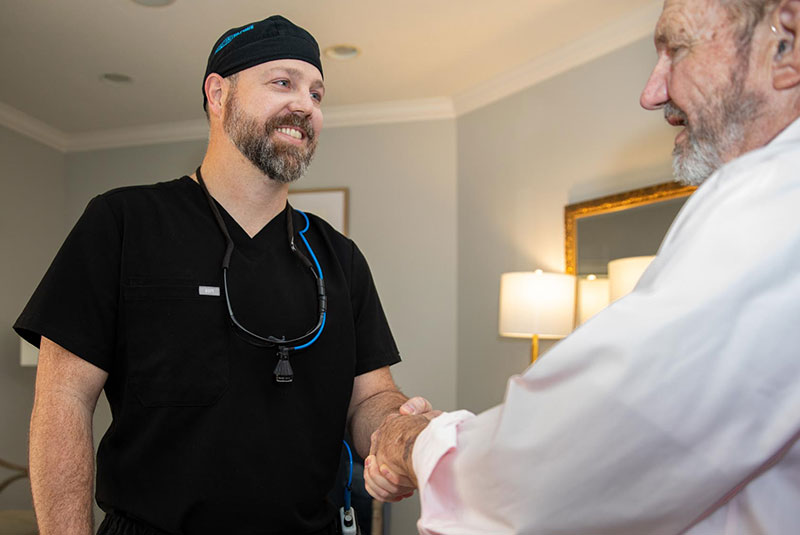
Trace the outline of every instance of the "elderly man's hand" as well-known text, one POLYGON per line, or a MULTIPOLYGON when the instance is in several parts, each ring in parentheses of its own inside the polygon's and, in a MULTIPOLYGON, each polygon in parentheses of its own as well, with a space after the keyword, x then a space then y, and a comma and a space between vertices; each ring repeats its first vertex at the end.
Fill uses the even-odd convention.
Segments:
POLYGON ((427 425, 430 420, 439 415, 442 411, 433 411, 429 402, 425 398, 417 397, 409 400, 399 409, 399 413, 387 416, 380 428, 374 432, 371 438, 370 456, 365 460, 365 485, 368 492, 377 500, 395 502, 411 496, 416 486, 416 479, 411 458, 411 454, 416 437, 427 425))

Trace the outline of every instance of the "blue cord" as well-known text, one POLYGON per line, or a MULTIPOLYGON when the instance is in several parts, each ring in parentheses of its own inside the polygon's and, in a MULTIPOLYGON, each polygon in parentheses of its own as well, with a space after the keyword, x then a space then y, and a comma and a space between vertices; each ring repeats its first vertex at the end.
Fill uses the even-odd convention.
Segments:
POLYGON ((319 330, 313 339, 307 343, 296 347, 292 348, 294 350, 298 350, 303 349, 313 344, 319 337, 321 333, 324 328, 327 314, 323 312, 322 324, 319 330))
POLYGON ((351 449, 348 443, 344 439, 343 442, 347 450, 349 458, 349 476, 347 484, 345 488, 344 496, 345 506, 344 504, 345 510, 349 510, 351 506, 351 491, 353 472, 353 458, 351 449))
MULTIPOLYGON (((324 279, 320 264, 317 259, 304 234, 310 228, 310 222, 307 216, 304 212, 298 210, 296 211, 305 218, 306 225, 304 229, 299 232, 300 236, 311 256, 316 266, 320 280, 324 279)), ((322 323, 314 338, 305 344, 291 348, 295 350, 305 349, 314 343, 319 337, 324 329, 327 313, 323 313, 322 319, 322 323)))
POLYGON ((313 259, 317 268, 320 279, 324 277, 319 263, 304 234, 309 230, 310 222, 307 216, 304 212, 297 210, 303 217, 306 222, 306 226, 303 230, 299 232, 301 238, 305 244, 313 259))
MULTIPOLYGON (((343 440, 343 443, 347 450, 349 459, 349 472, 348 481, 344 491, 345 510, 351 509, 351 495, 353 472, 353 458, 352 451, 347 441, 343 440)), ((320 280, 324 279, 321 267, 313 250, 307 240, 305 234, 308 230, 310 226, 310 222, 307 216, 303 211, 296 210, 305 219, 306 225, 304 229, 299 232, 300 237, 304 243, 312 258, 317 269, 320 280)), ((319 337, 324 329, 327 313, 323 313, 322 324, 319 330, 313 339, 307 343, 293 348, 295 350, 303 349, 314 343, 319 337)))
MULTIPOLYGON (((348 481, 344 491, 345 510, 351 509, 351 495, 353 472, 353 457, 351 449, 347 441, 343 440, 343 443, 347 450, 349 459, 349 472, 348 481)), ((312 258, 317 269, 320 280, 324 279, 321 267, 313 250, 307 240, 305 234, 308 230, 310 226, 310 222, 307 216, 303 211, 296 210, 305 219, 306 225, 304 229, 299 232, 300 237, 304 243, 312 258)), ((295 350, 303 349, 314 343, 319 337, 324 329, 327 313, 323 313, 322 324, 319 330, 313 339, 307 343, 293 348, 295 350)))

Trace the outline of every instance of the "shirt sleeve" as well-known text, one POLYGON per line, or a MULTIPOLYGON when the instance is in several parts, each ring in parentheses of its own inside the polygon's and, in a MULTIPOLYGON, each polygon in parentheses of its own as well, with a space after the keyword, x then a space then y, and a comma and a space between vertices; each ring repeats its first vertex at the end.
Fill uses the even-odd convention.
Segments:
POLYGON ((105 198, 99 195, 91 201, 63 244, 45 275, 14 325, 15 332, 38 348, 43 335, 83 359, 106 371, 110 371, 116 338, 117 310, 118 303, 121 241, 119 224, 105 198))
POLYGON ((461 423, 476 416, 470 412, 462 410, 443 414, 433 419, 430 423, 416 439, 412 453, 412 460, 420 491, 421 502, 425 504, 425 513, 424 522, 421 518, 418 526, 420 533, 426 535, 447 532, 465 523, 464 511, 458 509, 461 503, 452 484, 454 480, 452 475, 451 454, 458 446, 458 428, 461 423))
POLYGON ((760 186, 776 176, 762 172, 741 177, 723 177, 702 187, 672 227, 680 230, 671 234, 633 293, 616 302, 575 331, 522 374, 509 380, 504 403, 472 418, 436 419, 418 438, 413 451, 414 470, 419 474, 422 512, 418 528, 425 534, 475 534, 558 533, 562 535, 663 535, 681 533, 727 502, 764 471, 780 469, 780 458, 800 437, 800 361, 797 357, 800 344, 800 278, 796 263, 800 255, 800 219, 792 216, 800 200, 800 184, 796 179, 782 188, 760 186))
POLYGON ((352 259, 352 267, 350 287, 357 341, 357 352, 356 375, 360 375, 379 368, 395 364, 400 361, 399 352, 392 334, 368 265, 366 259, 357 246, 353 242, 352 259))

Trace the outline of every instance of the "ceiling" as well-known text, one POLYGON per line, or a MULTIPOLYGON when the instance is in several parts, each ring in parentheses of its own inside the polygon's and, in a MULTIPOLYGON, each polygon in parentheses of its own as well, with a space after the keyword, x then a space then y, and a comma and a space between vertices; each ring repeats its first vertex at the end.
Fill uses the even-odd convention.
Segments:
POLYGON ((323 108, 328 124, 363 123, 380 115, 398 120, 427 116, 455 116, 502 97, 651 33, 661 5, 661 0, 447 0, 223 0, 177 0, 167 7, 147 8, 128 0, 1 0, 0 15, 0 123, 68 149, 71 141, 137 129, 142 132, 198 124, 203 121, 201 84, 208 52, 217 37, 229 28, 279 13, 312 32, 322 48, 347 42, 363 50, 357 59, 345 62, 322 58, 327 92, 323 108), (102 73, 123 73, 134 78, 131 84, 115 85, 99 80, 102 73))

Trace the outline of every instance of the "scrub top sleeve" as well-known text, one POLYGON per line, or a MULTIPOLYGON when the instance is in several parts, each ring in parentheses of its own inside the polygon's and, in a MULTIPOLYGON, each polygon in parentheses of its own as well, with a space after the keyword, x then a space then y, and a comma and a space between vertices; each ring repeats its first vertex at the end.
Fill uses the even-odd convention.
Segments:
POLYGON ((357 341, 357 359, 355 373, 358 375, 399 362, 400 356, 377 292, 367 261, 357 246, 353 242, 350 288, 351 297, 357 341))
POLYGON ((106 371, 110 371, 116 339, 117 309, 119 297, 120 257, 121 247, 121 227, 104 196, 98 196, 92 200, 70 233, 14 326, 14 330, 27 341, 38 347, 42 335, 83 359, 106 371))

